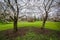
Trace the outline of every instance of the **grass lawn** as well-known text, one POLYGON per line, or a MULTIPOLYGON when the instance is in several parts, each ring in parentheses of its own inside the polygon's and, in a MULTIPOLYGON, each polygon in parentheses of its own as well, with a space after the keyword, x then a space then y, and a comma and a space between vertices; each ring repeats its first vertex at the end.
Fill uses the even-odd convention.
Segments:
POLYGON ((24 37, 17 36, 19 37, 15 38, 15 40, 60 40, 60 38, 59 38, 54 34, 55 35, 52 34, 51 36, 47 35, 40 34, 36 34, 33 32, 27 32, 26 35, 22 36, 24 37))
MULTIPOLYGON (((18 27, 39 27, 37 28, 41 27, 42 23, 42 21, 38 21, 34 22, 18 22, 18 27)), ((45 27, 46 28, 54 30, 56 30, 60 31, 60 22, 53 22, 47 21, 45 27)), ((0 23, 0 31, 10 29, 14 28, 13 27, 13 22, 6 24, 4 24, 0 23)))
MULTIPOLYGON (((7 24, 1 23, 0 24, 0 40, 60 40, 60 35, 55 32, 56 31, 50 32, 50 31, 46 34, 45 35, 46 32, 41 33, 43 34, 40 33, 38 34, 39 30, 37 28, 38 31, 36 32, 32 31, 35 30, 30 28, 24 36, 17 36, 15 39, 14 35, 13 37, 11 32, 11 34, 8 32, 10 31, 8 31, 4 33, 3 29, 4 30, 13 29, 13 22, 11 22, 7 24), (11 38, 10 36, 9 38, 9 34, 12 36, 11 38), (8 35, 4 34, 7 33, 8 33, 8 35), (36 33, 37 33, 37 34, 36 35, 36 33)), ((18 22, 18 28, 25 27, 33 27, 40 28, 42 24, 42 21, 38 21, 34 22, 18 22)), ((47 21, 45 27, 45 28, 53 30, 60 31, 60 22, 53 22, 47 21)), ((25 31, 26 30, 21 29, 23 30, 18 31, 21 32, 22 35, 25 31)))

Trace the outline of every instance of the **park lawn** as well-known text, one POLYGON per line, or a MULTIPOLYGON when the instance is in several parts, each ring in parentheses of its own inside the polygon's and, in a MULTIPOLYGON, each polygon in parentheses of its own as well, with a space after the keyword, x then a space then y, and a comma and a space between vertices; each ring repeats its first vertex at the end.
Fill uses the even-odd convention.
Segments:
MULTIPOLYGON (((42 24, 42 21, 37 21, 35 22, 18 22, 18 27, 35 27, 40 28, 42 24)), ((46 28, 48 29, 60 31, 60 22, 53 22, 47 21, 45 27, 46 28)), ((0 31, 9 29, 13 29, 13 22, 10 23, 6 24, 4 24, 0 23, 0 31)))

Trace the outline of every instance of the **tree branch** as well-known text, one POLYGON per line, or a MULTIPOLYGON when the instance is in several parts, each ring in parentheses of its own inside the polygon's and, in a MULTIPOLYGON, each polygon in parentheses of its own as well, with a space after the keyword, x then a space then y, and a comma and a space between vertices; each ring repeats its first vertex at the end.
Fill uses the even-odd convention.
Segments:
POLYGON ((13 10, 14 13, 15 11, 15 10, 13 6, 11 5, 10 0, 7 0, 7 3, 6 0, 3 1, 6 2, 9 7, 13 10))

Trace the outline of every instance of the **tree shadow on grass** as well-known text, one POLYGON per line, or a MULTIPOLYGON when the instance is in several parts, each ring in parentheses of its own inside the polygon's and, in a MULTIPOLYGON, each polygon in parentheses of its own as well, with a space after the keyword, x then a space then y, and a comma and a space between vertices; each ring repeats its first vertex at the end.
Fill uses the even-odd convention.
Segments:
POLYGON ((60 37, 59 35, 60 34, 59 32, 53 31, 52 30, 44 29, 42 31, 41 28, 29 28, 27 27, 27 28, 25 27, 19 28, 18 31, 16 33, 13 32, 13 29, 10 29, 10 30, 0 31, 0 40, 15 40, 17 36, 18 37, 17 40, 20 39, 20 37, 22 37, 21 40, 29 40, 30 39, 30 40, 37 40, 37 39, 40 40, 41 39, 41 40, 45 40, 46 38, 49 37, 47 40, 49 40, 50 39, 50 36, 55 40, 55 37, 56 37, 56 40, 58 39, 60 40, 58 37, 60 37), (42 36, 40 34, 42 34, 42 36), (48 36, 46 37, 46 35, 48 36), (39 39, 38 37, 40 37, 39 39), (34 34, 37 34, 37 35, 34 34), (59 34, 58 33, 59 33, 59 34), (37 36, 38 35, 38 36, 37 36), (40 36, 39 35, 40 35, 40 36), (18 36, 19 36, 19 37, 18 36), (43 36, 43 37, 42 36, 43 36), (41 37, 42 37, 42 38, 41 37), (32 39, 31 39, 32 38, 32 39))

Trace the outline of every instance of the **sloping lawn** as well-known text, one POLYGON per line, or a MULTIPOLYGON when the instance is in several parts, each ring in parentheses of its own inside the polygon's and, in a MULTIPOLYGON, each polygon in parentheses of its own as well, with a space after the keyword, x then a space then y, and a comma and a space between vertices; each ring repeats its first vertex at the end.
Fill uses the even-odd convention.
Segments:
MULTIPOLYGON (((39 27, 37 28, 41 27, 42 23, 42 21, 38 21, 34 22, 18 22, 18 27, 39 27)), ((45 27, 46 28, 54 30, 56 30, 60 31, 60 22, 53 22, 47 21, 45 27)), ((13 27, 13 22, 6 24, 0 23, 0 31, 10 29, 14 28, 13 27)))

